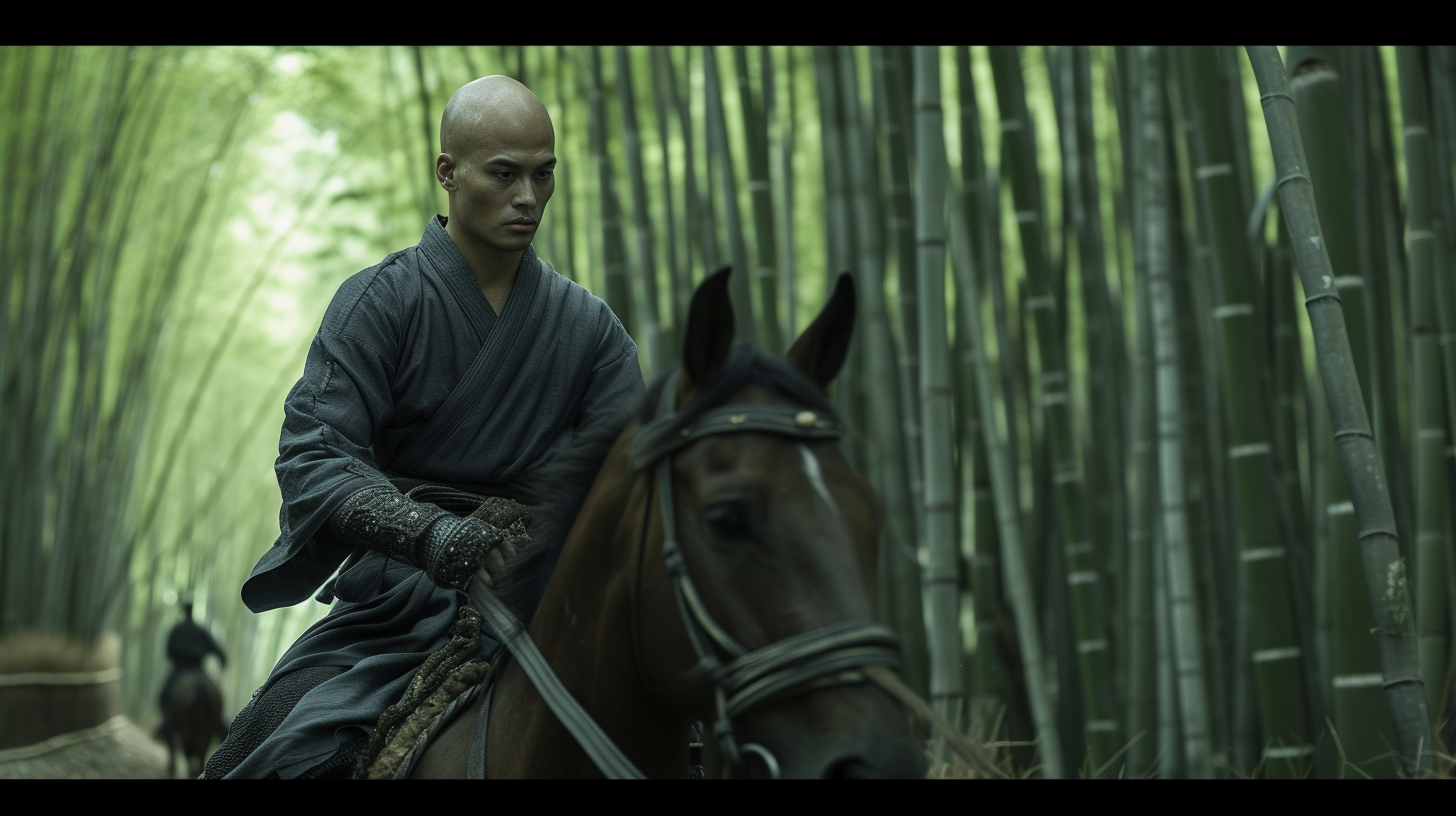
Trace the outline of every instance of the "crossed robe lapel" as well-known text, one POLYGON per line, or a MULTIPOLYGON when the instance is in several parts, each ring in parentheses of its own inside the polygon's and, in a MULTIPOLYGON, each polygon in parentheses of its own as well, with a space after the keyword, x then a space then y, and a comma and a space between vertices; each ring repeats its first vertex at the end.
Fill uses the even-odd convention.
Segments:
MULTIPOLYGON (((484 341, 467 371, 435 413, 416 434, 403 444, 394 457, 391 469, 403 473, 416 472, 419 466, 435 454, 475 411, 485 415, 499 402, 530 356, 535 332, 540 324, 539 313, 545 306, 544 291, 548 283, 543 267, 532 248, 527 248, 500 316, 494 315, 471 274, 466 291, 457 270, 443 270, 447 282, 474 327, 484 341)), ((425 247, 433 259, 444 247, 425 247)), ((458 259, 452 243, 449 248, 458 259)))

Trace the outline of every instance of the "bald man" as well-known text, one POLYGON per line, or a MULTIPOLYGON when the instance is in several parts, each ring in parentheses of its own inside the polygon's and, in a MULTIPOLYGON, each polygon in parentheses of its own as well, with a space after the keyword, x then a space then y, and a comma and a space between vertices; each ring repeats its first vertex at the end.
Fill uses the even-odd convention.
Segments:
MULTIPOLYGON (((522 620, 533 614, 565 536, 607 451, 644 391, 636 347, 607 305, 536 257, 531 244, 554 188, 554 131, 545 107, 527 88, 508 77, 492 76, 470 82, 455 93, 444 109, 435 176, 449 198, 449 216, 431 218, 419 243, 346 280, 330 303, 308 353, 304 373, 287 398, 276 471, 282 496, 280 535, 242 588, 243 601, 256 613, 298 603, 312 595, 334 606, 280 660, 209 763, 204 777, 347 777, 383 709, 397 702, 425 659, 446 642, 471 579, 493 585, 522 620), (530 516, 499 527, 472 515, 459 493, 517 500, 530 516)), ((475 656, 490 660, 497 645, 484 636, 475 656)))

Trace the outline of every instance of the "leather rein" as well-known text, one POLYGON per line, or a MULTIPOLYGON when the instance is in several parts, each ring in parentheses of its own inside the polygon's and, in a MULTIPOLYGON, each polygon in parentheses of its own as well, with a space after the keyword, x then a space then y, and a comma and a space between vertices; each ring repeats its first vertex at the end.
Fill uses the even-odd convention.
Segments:
MULTIPOLYGON (((678 371, 673 371, 665 385, 656 418, 637 429, 629 451, 629 466, 635 473, 654 467, 663 529, 662 553, 682 621, 697 659, 695 668, 713 681, 716 715, 713 732, 728 767, 742 766, 746 754, 758 755, 772 777, 778 775, 777 760, 769 750, 756 743, 738 743, 732 721, 764 703, 822 688, 872 681, 864 669, 876 667, 900 668, 899 642, 891 628, 867 621, 842 621, 750 650, 741 645, 709 612, 690 574, 678 539, 671 476, 671 455, 706 436, 749 431, 810 440, 837 439, 843 434, 837 422, 816 412, 775 405, 734 404, 707 410, 684 428, 674 409, 678 371)), ((645 778, 564 687, 520 623, 482 582, 472 580, 467 590, 471 600, 537 688, 544 700, 607 778, 645 778)))

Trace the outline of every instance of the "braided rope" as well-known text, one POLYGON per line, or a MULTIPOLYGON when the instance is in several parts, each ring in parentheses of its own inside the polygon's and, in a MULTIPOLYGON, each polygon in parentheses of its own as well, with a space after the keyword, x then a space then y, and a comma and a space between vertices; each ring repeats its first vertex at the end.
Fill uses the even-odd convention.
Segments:
POLYGON ((372 776, 373 768, 386 745, 390 745, 408 722, 452 676, 462 669, 482 661, 469 661, 468 657, 479 643, 481 614, 468 604, 462 603, 450 631, 451 639, 427 659, 410 683, 399 703, 389 706, 382 714, 355 768, 355 777, 372 776))

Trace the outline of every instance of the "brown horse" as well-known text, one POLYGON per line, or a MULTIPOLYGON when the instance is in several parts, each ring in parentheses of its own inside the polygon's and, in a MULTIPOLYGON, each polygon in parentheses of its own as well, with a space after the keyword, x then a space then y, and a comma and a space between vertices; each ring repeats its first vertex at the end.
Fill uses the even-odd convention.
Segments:
POLYGON ((171 778, 174 773, 176 756, 180 749, 189 779, 200 776, 207 753, 218 734, 222 703, 220 690, 200 667, 182 670, 172 685, 167 701, 167 711, 169 723, 167 776, 171 778))
MULTIPOLYGON (((707 279, 694 295, 684 341, 684 355, 670 400, 662 401, 663 380, 650 389, 644 414, 623 432, 607 457, 565 544, 529 632, 566 688, 646 777, 686 778, 692 721, 712 723, 722 710, 721 698, 698 656, 664 559, 662 500, 652 468, 634 471, 629 462, 633 438, 657 401, 670 409, 785 406, 811 417, 833 415, 822 394, 845 360, 856 304, 851 279, 843 275, 825 309, 788 351, 785 360, 731 344, 733 321, 725 269, 707 279)), ((751 431, 713 435, 687 444, 671 456, 670 485, 680 552, 709 616, 747 651, 830 627, 868 626, 874 618, 872 593, 880 513, 877 495, 850 468, 834 442, 751 431)), ((773 696, 731 719, 737 744, 768 759, 732 765, 734 776, 772 769, 784 777, 924 777, 925 760, 902 707, 876 685, 840 677, 773 696)), ((548 706, 516 660, 504 662, 489 700, 484 768, 487 777, 601 777, 601 772, 548 706)), ((479 700, 440 733, 411 772, 414 778, 465 777, 479 700)))

